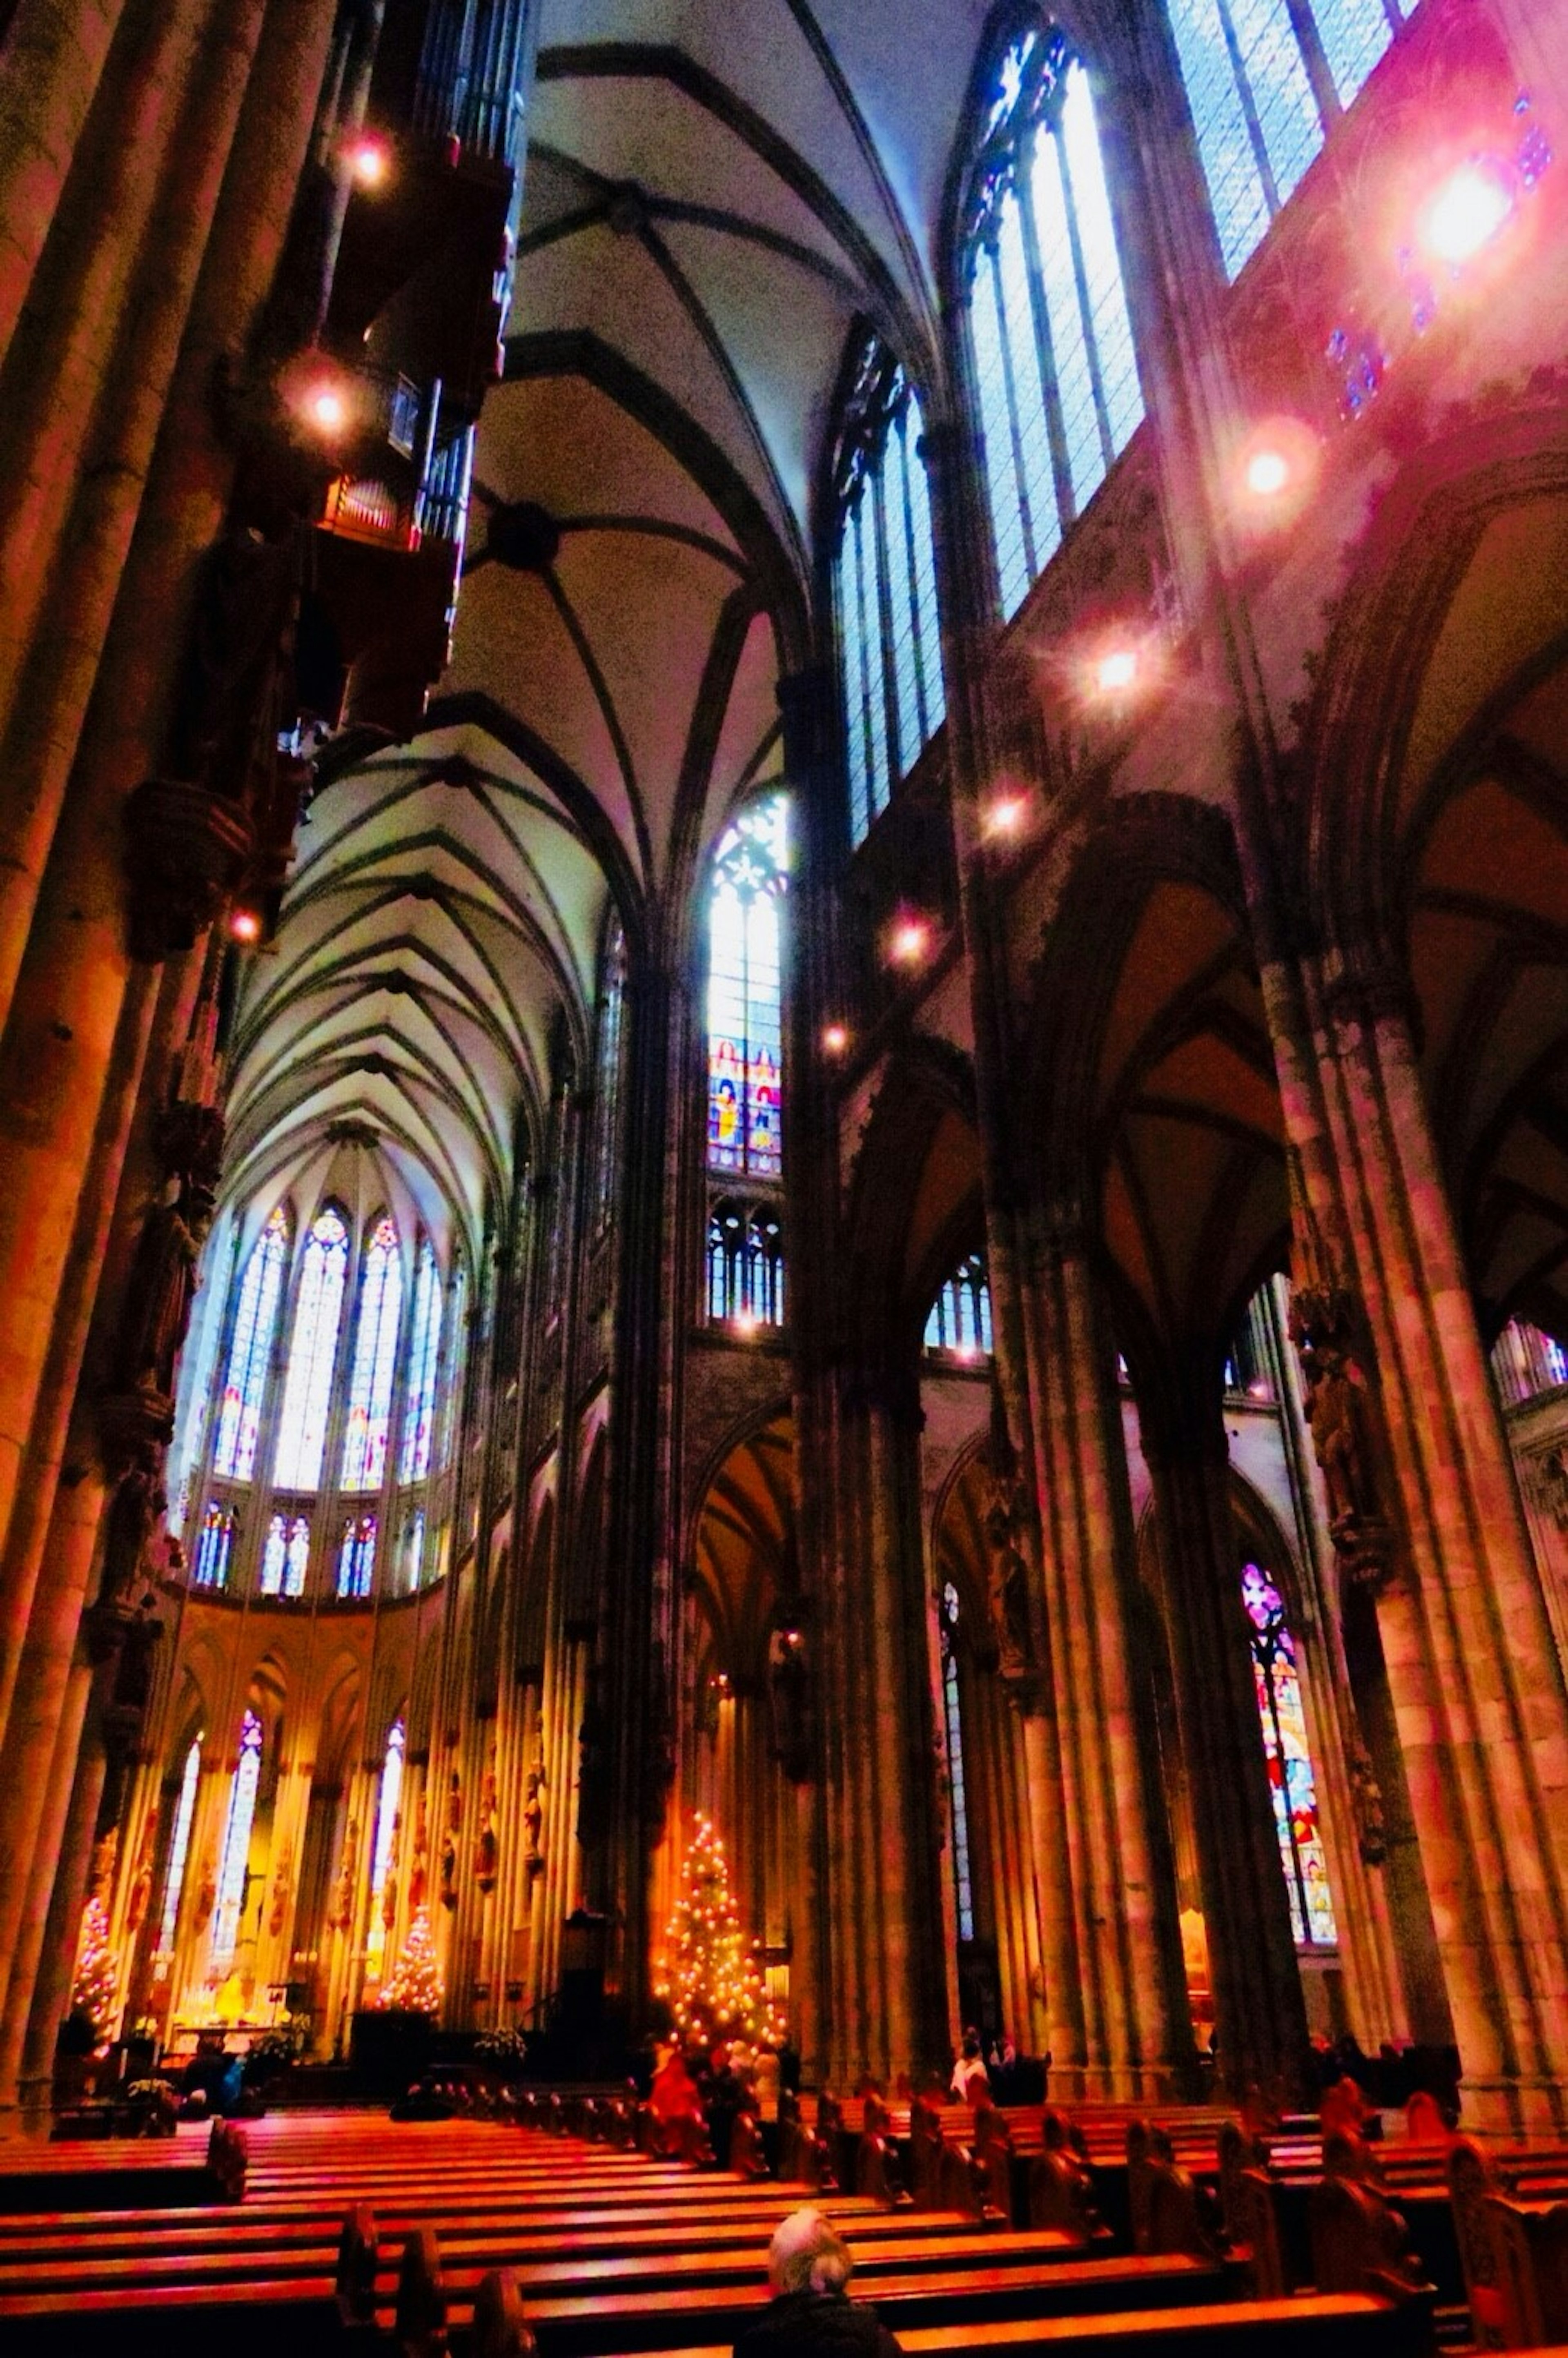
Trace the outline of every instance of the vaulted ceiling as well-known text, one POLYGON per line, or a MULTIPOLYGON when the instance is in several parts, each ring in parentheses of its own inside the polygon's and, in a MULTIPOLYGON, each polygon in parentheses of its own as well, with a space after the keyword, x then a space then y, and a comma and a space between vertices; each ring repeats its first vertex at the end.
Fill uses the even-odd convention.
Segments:
POLYGON ((588 1041, 597 943, 611 897, 638 939, 687 955, 703 859, 738 795, 782 773, 777 682, 810 654, 813 501, 835 385, 857 320, 874 322, 924 380, 937 371, 935 268, 945 178, 987 11, 977 0, 903 8, 830 0, 544 0, 504 379, 483 412, 454 651, 422 736, 333 781, 317 798, 287 902, 277 959, 259 963, 246 991, 232 1094, 236 1169, 264 1185, 331 1121, 367 1122, 471 1230, 489 1184, 507 1173, 517 1125, 548 1099, 547 1043, 588 1041))

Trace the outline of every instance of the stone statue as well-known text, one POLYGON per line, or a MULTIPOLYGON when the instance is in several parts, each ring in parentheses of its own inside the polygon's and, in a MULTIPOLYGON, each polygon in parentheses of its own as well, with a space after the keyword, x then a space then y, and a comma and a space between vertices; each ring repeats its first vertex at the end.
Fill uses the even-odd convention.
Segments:
POLYGON ((475 1844, 475 1880, 480 1890, 487 1894, 493 1889, 497 1879, 499 1854, 498 1800, 494 1757, 486 1768, 481 1791, 480 1826, 475 1844))
POLYGON ((1351 1746, 1348 1761, 1352 1806, 1357 1823, 1358 1846, 1365 1864, 1378 1866, 1386 1860, 1388 1845, 1382 1796, 1371 1758, 1364 1747, 1357 1743, 1351 1746))
POLYGON ((181 1181, 171 1177, 159 1202, 148 1215, 142 1230, 128 1293, 123 1337, 124 1365, 127 1389, 143 1389, 172 1401, 178 1357, 188 1333, 197 1282, 197 1271, 203 1237, 186 1217, 181 1181))
POLYGON ((428 1844, 427 1820, 424 1809, 421 1805, 409 1881, 409 1908, 411 1917, 416 1915, 426 1905, 428 1879, 428 1844))
POLYGON ((291 1891, 291 1881, 287 1859, 280 1859, 274 1878, 270 1898, 267 1930, 271 1937, 276 1939, 283 1933, 291 1891))
POLYGON ((210 1854, 203 1862, 193 1909, 193 1931, 198 1939, 204 1934, 211 1920, 216 1901, 216 1885, 211 1857, 210 1854))
POLYGON ((151 1894, 157 1820, 157 1809, 155 1801, 146 1818, 135 1872, 127 1898, 126 1929, 132 1935, 137 1931, 145 1919, 151 1894))
POLYGON ((809 1771, 808 1671, 804 1634, 792 1615, 772 1631, 769 1643, 769 1687, 775 1753, 787 1776, 795 1782, 804 1782, 809 1771))
POLYGON ((329 1927, 335 1931, 346 1933, 351 1928, 353 1915, 359 1837, 359 1826, 356 1819, 351 1818, 346 1828, 339 1873, 328 1918, 329 1927))
POLYGON ((1377 1508, 1364 1388, 1353 1375, 1345 1352, 1334 1342, 1309 1343, 1301 1352, 1305 1412, 1328 1497, 1331 1528, 1376 1515, 1377 1508))
POLYGON ((540 1751, 527 1772, 523 1818, 524 1836, 524 1865, 531 1877, 541 1871, 545 1863, 541 1846, 541 1837, 544 1810, 541 1795, 546 1782, 544 1757, 540 1751))

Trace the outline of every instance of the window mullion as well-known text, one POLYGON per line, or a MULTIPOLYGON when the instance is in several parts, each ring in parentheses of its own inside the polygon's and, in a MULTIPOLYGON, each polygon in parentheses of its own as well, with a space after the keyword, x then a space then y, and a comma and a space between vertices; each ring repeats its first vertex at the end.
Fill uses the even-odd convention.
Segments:
POLYGON ((1214 0, 1233 72, 1236 85, 1271 218, 1281 210, 1281 201, 1255 98, 1227 0, 1214 0))
POLYGON ((1031 580, 1037 575, 1036 536, 1022 449, 1020 413, 1013 361, 1012 341, 998 248, 988 247, 986 258, 991 269, 1004 392, 1008 413, 1013 473, 1024 541, 1027 568, 1031 580))
POLYGON ((1338 120, 1344 112, 1308 0, 1284 0, 1319 114, 1326 130, 1338 120))
MULTIPOLYGON (((1035 140, 1042 135, 1035 131, 1020 153, 1015 189, 1022 239, 1031 316, 1060 518, 1065 527, 1077 514, 1054 360, 1034 211, 1033 187, 1035 140)), ((1064 158, 1061 169, 1065 185, 1067 178, 1064 158)))
POLYGON ((891 568, 888 557, 884 448, 882 455, 869 480, 873 524, 874 576, 876 584, 879 643, 882 650, 881 686, 888 750, 888 780, 890 797, 893 782, 902 777, 909 763, 903 746, 896 691, 896 643, 892 613, 891 568))
POLYGON ((897 482, 899 520, 906 551, 906 584, 914 672, 916 708, 923 747, 932 732, 931 705, 925 676, 925 653, 922 641, 919 588, 910 469, 919 462, 912 449, 913 411, 907 402, 892 438, 897 446, 897 482))
POLYGON ((884 806, 879 798, 879 784, 875 755, 875 740, 870 713, 872 692, 872 645, 867 622, 867 603, 865 592, 865 485, 863 481, 852 514, 854 592, 857 611, 860 667, 859 718, 864 752, 868 829, 884 806))

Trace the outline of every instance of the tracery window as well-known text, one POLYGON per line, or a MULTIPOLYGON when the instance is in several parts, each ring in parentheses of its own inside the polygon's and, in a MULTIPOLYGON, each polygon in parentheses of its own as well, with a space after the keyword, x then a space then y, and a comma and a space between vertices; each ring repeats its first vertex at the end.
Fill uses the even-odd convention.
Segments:
POLYGON ((1318 1815, 1314 1772, 1310 1752, 1294 1641, 1279 1590, 1266 1571, 1249 1563, 1242 1573, 1242 1596, 1251 1629, 1251 1648, 1259 1710, 1293 1936, 1298 1946, 1335 1946, 1337 1931, 1318 1815))
POLYGON ((1322 146, 1326 126, 1355 97, 1413 6, 1390 0, 1167 0, 1168 11, 1226 271, 1234 279, 1301 180, 1322 146))
POLYGON ((968 1253, 939 1291, 929 1314, 924 1340, 928 1352, 949 1352, 968 1359, 989 1354, 993 1348, 992 1321, 986 1263, 982 1253, 968 1253))
POLYGON ((201 1737, 198 1734, 189 1747, 184 1764, 167 1862, 157 1947, 159 1955, 171 1956, 174 1946, 201 1763, 201 1737))
POLYGON ((749 804, 726 831, 714 856, 709 901, 708 1065, 708 1168, 775 1179, 782 1173, 782 957, 781 911, 789 869, 788 797, 775 793, 749 804))
POLYGON ((253 1475, 265 1379, 269 1367, 291 1244, 291 1226, 286 1207, 279 1206, 271 1215, 247 1260, 241 1285, 221 1403, 213 1469, 220 1476, 249 1482, 253 1475))
POLYGON ((328 1205, 317 1217, 306 1244, 285 1382, 274 1471, 275 1486, 283 1490, 311 1491, 318 1487, 321 1472, 349 1260, 349 1231, 337 1208, 328 1205))
POLYGON ((220 1590, 225 1587, 237 1525, 236 1509, 216 1499, 209 1501, 196 1549, 191 1576, 194 1586, 220 1590))
POLYGON ((1512 1320, 1499 1336, 1491 1356, 1494 1372, 1506 1404, 1519 1404, 1568 1381, 1568 1352, 1555 1339, 1525 1320, 1512 1320))
POLYGON ((450 1340, 449 1349, 437 1470, 445 1471, 450 1461, 461 1387, 461 1350, 466 1321, 466 1268, 460 1259, 454 1267, 451 1283, 450 1340))
POLYGON ((611 1221, 615 1202, 624 1002, 626 981, 626 953, 623 928, 615 919, 606 945, 597 1056, 596 1123, 594 1195, 596 1230, 602 1231, 611 1221))
POLYGON ((248 1856, 260 1775, 263 1738, 260 1719, 249 1709, 242 1721, 237 1765, 229 1797, 217 1883, 211 1964, 218 1974, 226 1972, 233 1960, 248 1882, 248 1856))
POLYGON ((421 1507, 406 1519, 400 1537, 398 1586, 401 1593, 412 1593, 419 1587, 424 1557, 426 1521, 425 1510, 421 1507))
POLYGON ((271 1517, 264 1547, 258 1587, 264 1595, 298 1597, 304 1595, 309 1552, 310 1524, 305 1514, 277 1512, 271 1517))
POLYGON ((371 1594, 379 1520, 373 1512, 349 1515, 344 1521, 339 1552, 336 1592, 341 1598, 366 1597, 371 1594))
POLYGON ((442 1318, 441 1281, 434 1249, 428 1238, 423 1238, 417 1255, 399 1477, 404 1484, 423 1479, 429 1472, 442 1318))
POLYGON ((865 346, 851 384, 837 445, 834 482, 839 535, 834 569, 846 716, 852 838, 860 842, 946 716, 934 540, 919 399, 895 358, 873 337, 865 346))
POLYGON ((392 1864, 400 1823, 401 1790, 406 1756, 406 1723, 401 1717, 391 1727, 381 1775, 371 1859, 370 1919, 367 1938, 367 1968, 370 1977, 378 1978, 384 1954, 387 1932, 381 1904, 392 1864))
POLYGON ((960 1606, 957 1587, 950 1582, 944 1585, 939 1617, 940 1647, 951 1810, 952 1857, 958 1938, 963 1942, 974 1941, 975 1926, 957 1645, 960 1606))
POLYGON ((402 1267, 396 1228, 389 1216, 378 1221, 364 1257, 340 1487, 345 1492, 380 1489, 385 1467, 402 1301, 402 1267))
POLYGON ((708 1315, 712 1321, 739 1321, 779 1326, 784 1324, 784 1278, 782 1230, 778 1211, 770 1204, 748 1205, 726 1197, 715 1203, 710 1213, 707 1244, 708 1315))
POLYGON ((1000 592, 1004 614, 1011 616, 1143 416, 1142 395, 1088 73, 1059 27, 1046 20, 1014 38, 998 66, 978 150, 968 175, 962 221, 964 274, 1000 592))

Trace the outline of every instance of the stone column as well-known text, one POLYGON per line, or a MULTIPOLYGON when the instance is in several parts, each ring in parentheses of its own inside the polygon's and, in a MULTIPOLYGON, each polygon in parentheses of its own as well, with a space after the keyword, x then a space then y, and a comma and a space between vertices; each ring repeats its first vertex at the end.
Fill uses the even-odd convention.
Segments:
POLYGON ((1168 1833, 1159 1827, 1152 1697, 1136 1676, 1132 1630, 1133 1527, 1111 1347, 1101 1327, 1081 1235, 1070 1227, 1043 1240, 1023 1292, 1033 1435, 1039 1475, 1044 1605, 1060 1739, 1061 1790, 1082 1987, 1087 2093, 1117 2098, 1169 2094, 1179 2076, 1190 2081, 1193 2057, 1182 1979, 1180 1936, 1168 1833))
POLYGON ((18 0, 11 14, 0 70, 0 357, 6 348, 52 223, 124 10, 124 0, 18 0))
POLYGON ((1255 1682, 1240 1589, 1240 1562, 1230 1503, 1228 1455, 1216 1366, 1177 1370, 1162 1416, 1143 1414, 1144 1452, 1154 1487, 1162 1594, 1173 1665, 1178 1727, 1191 1794, 1217 2031, 1219 2077, 1235 2096, 1252 2086, 1301 2095, 1307 2028, 1258 1713, 1255 1682))
POLYGON ((1318 967, 1305 977, 1312 1027, 1311 1070, 1278 1038, 1286 1115, 1303 1175, 1304 1216, 1346 1248, 1358 1301, 1310 1288, 1298 1301, 1308 1409, 1345 1575, 1371 1592, 1452 2017, 1465 2068, 1467 2117, 1485 2126, 1539 2127, 1568 2120, 1568 1697, 1424 1098, 1407 1014, 1400 992, 1372 976, 1318 967), (1362 1323, 1378 1390, 1350 1342, 1362 1323))

